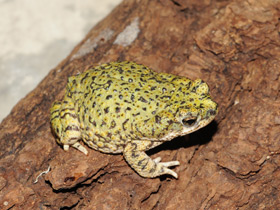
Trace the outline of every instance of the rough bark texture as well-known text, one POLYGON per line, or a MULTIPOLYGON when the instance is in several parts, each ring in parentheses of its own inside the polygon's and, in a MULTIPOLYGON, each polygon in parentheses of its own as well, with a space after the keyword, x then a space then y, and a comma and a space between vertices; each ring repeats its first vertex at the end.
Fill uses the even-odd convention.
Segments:
POLYGON ((244 1, 200 0, 157 0, 130 0, 122 3, 105 19, 92 29, 87 36, 59 66, 51 71, 38 87, 18 103, 0 126, 1 147, 0 152, 0 209, 193 209, 280 209, 280 55, 280 41, 279 32, 280 2, 276 0, 259 1, 255 0, 244 1), (160 156, 165 160, 179 160, 181 165, 173 169, 180 175, 178 180, 168 177, 145 179, 138 176, 127 164, 121 155, 106 155, 90 149, 88 157, 73 148, 67 153, 57 145, 50 129, 49 110, 52 102, 62 98, 68 76, 84 71, 90 66, 116 60, 129 60, 144 64, 159 72, 167 72, 189 77, 190 79, 201 78, 210 85, 212 98, 219 103, 219 113, 214 122, 188 137, 178 138, 155 149, 148 154, 154 157, 160 156), (50 166, 51 170, 46 174, 39 177, 38 182, 34 184, 36 177, 50 166))

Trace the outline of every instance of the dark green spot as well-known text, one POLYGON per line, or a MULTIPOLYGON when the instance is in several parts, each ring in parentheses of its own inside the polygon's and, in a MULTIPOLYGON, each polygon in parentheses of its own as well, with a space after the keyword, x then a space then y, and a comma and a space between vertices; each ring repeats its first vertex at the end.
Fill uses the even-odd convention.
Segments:
POLYGON ((131 101, 133 102, 135 97, 134 94, 131 94, 131 101))
POLYGON ((155 121, 156 123, 160 123, 161 121, 161 117, 157 115, 155 117, 155 121))
POLYGON ((120 107, 116 107, 115 111, 117 112, 115 113, 119 113, 121 109, 120 107))
POLYGON ((112 95, 108 95, 107 97, 106 95, 106 100, 108 100, 112 98, 112 95))
POLYGON ((104 111, 106 114, 109 113, 109 107, 106 107, 104 110, 104 111))
POLYGON ((142 103, 147 103, 148 101, 144 98, 141 96, 139 99, 139 101, 144 102, 142 103))

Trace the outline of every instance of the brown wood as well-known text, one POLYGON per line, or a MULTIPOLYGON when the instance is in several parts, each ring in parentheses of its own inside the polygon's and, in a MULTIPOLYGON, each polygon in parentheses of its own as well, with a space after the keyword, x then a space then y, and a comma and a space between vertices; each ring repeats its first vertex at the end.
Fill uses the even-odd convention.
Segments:
POLYGON ((183 209, 280 209, 280 53, 279 23, 280 13, 280 2, 276 0, 225 1, 169 0, 126 0, 121 4, 106 18, 92 29, 84 40, 29 94, 16 105, 9 116, 0 125, 1 148, 0 153, 0 209, 183 209), (180 175, 178 180, 168 177, 149 179, 140 178, 126 163, 120 155, 107 155, 89 149, 89 155, 85 156, 79 151, 72 149, 68 152, 63 151, 56 143, 50 129, 49 110, 52 102, 62 98, 68 76, 81 72, 93 65, 116 60, 129 60, 144 64, 159 72, 168 72, 188 77, 192 79, 201 78, 210 85, 212 98, 219 103, 219 114, 213 123, 188 137, 178 138, 155 149, 148 154, 154 157, 161 156, 163 161, 178 160, 182 164, 174 169, 180 175), (38 178, 38 182, 34 184, 37 176, 50 166, 51 170, 38 178))

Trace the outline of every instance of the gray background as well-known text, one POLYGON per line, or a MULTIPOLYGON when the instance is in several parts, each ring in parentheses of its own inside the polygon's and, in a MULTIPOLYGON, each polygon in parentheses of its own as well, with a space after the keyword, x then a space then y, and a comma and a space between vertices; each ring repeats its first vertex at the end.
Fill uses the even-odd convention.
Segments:
POLYGON ((122 1, 120 0, 31 0, 0 0, 0 63, 0 121, 9 114, 13 106, 39 83, 49 71, 53 68, 70 53, 73 48, 78 44, 93 26, 111 12, 114 7, 122 1))

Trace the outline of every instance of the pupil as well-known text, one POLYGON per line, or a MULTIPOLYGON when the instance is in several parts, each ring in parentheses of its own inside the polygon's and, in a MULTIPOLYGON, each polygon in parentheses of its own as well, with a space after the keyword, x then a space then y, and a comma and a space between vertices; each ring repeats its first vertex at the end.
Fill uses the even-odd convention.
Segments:
POLYGON ((183 124, 186 126, 193 126, 195 124, 196 120, 196 118, 194 119, 183 119, 183 124))

